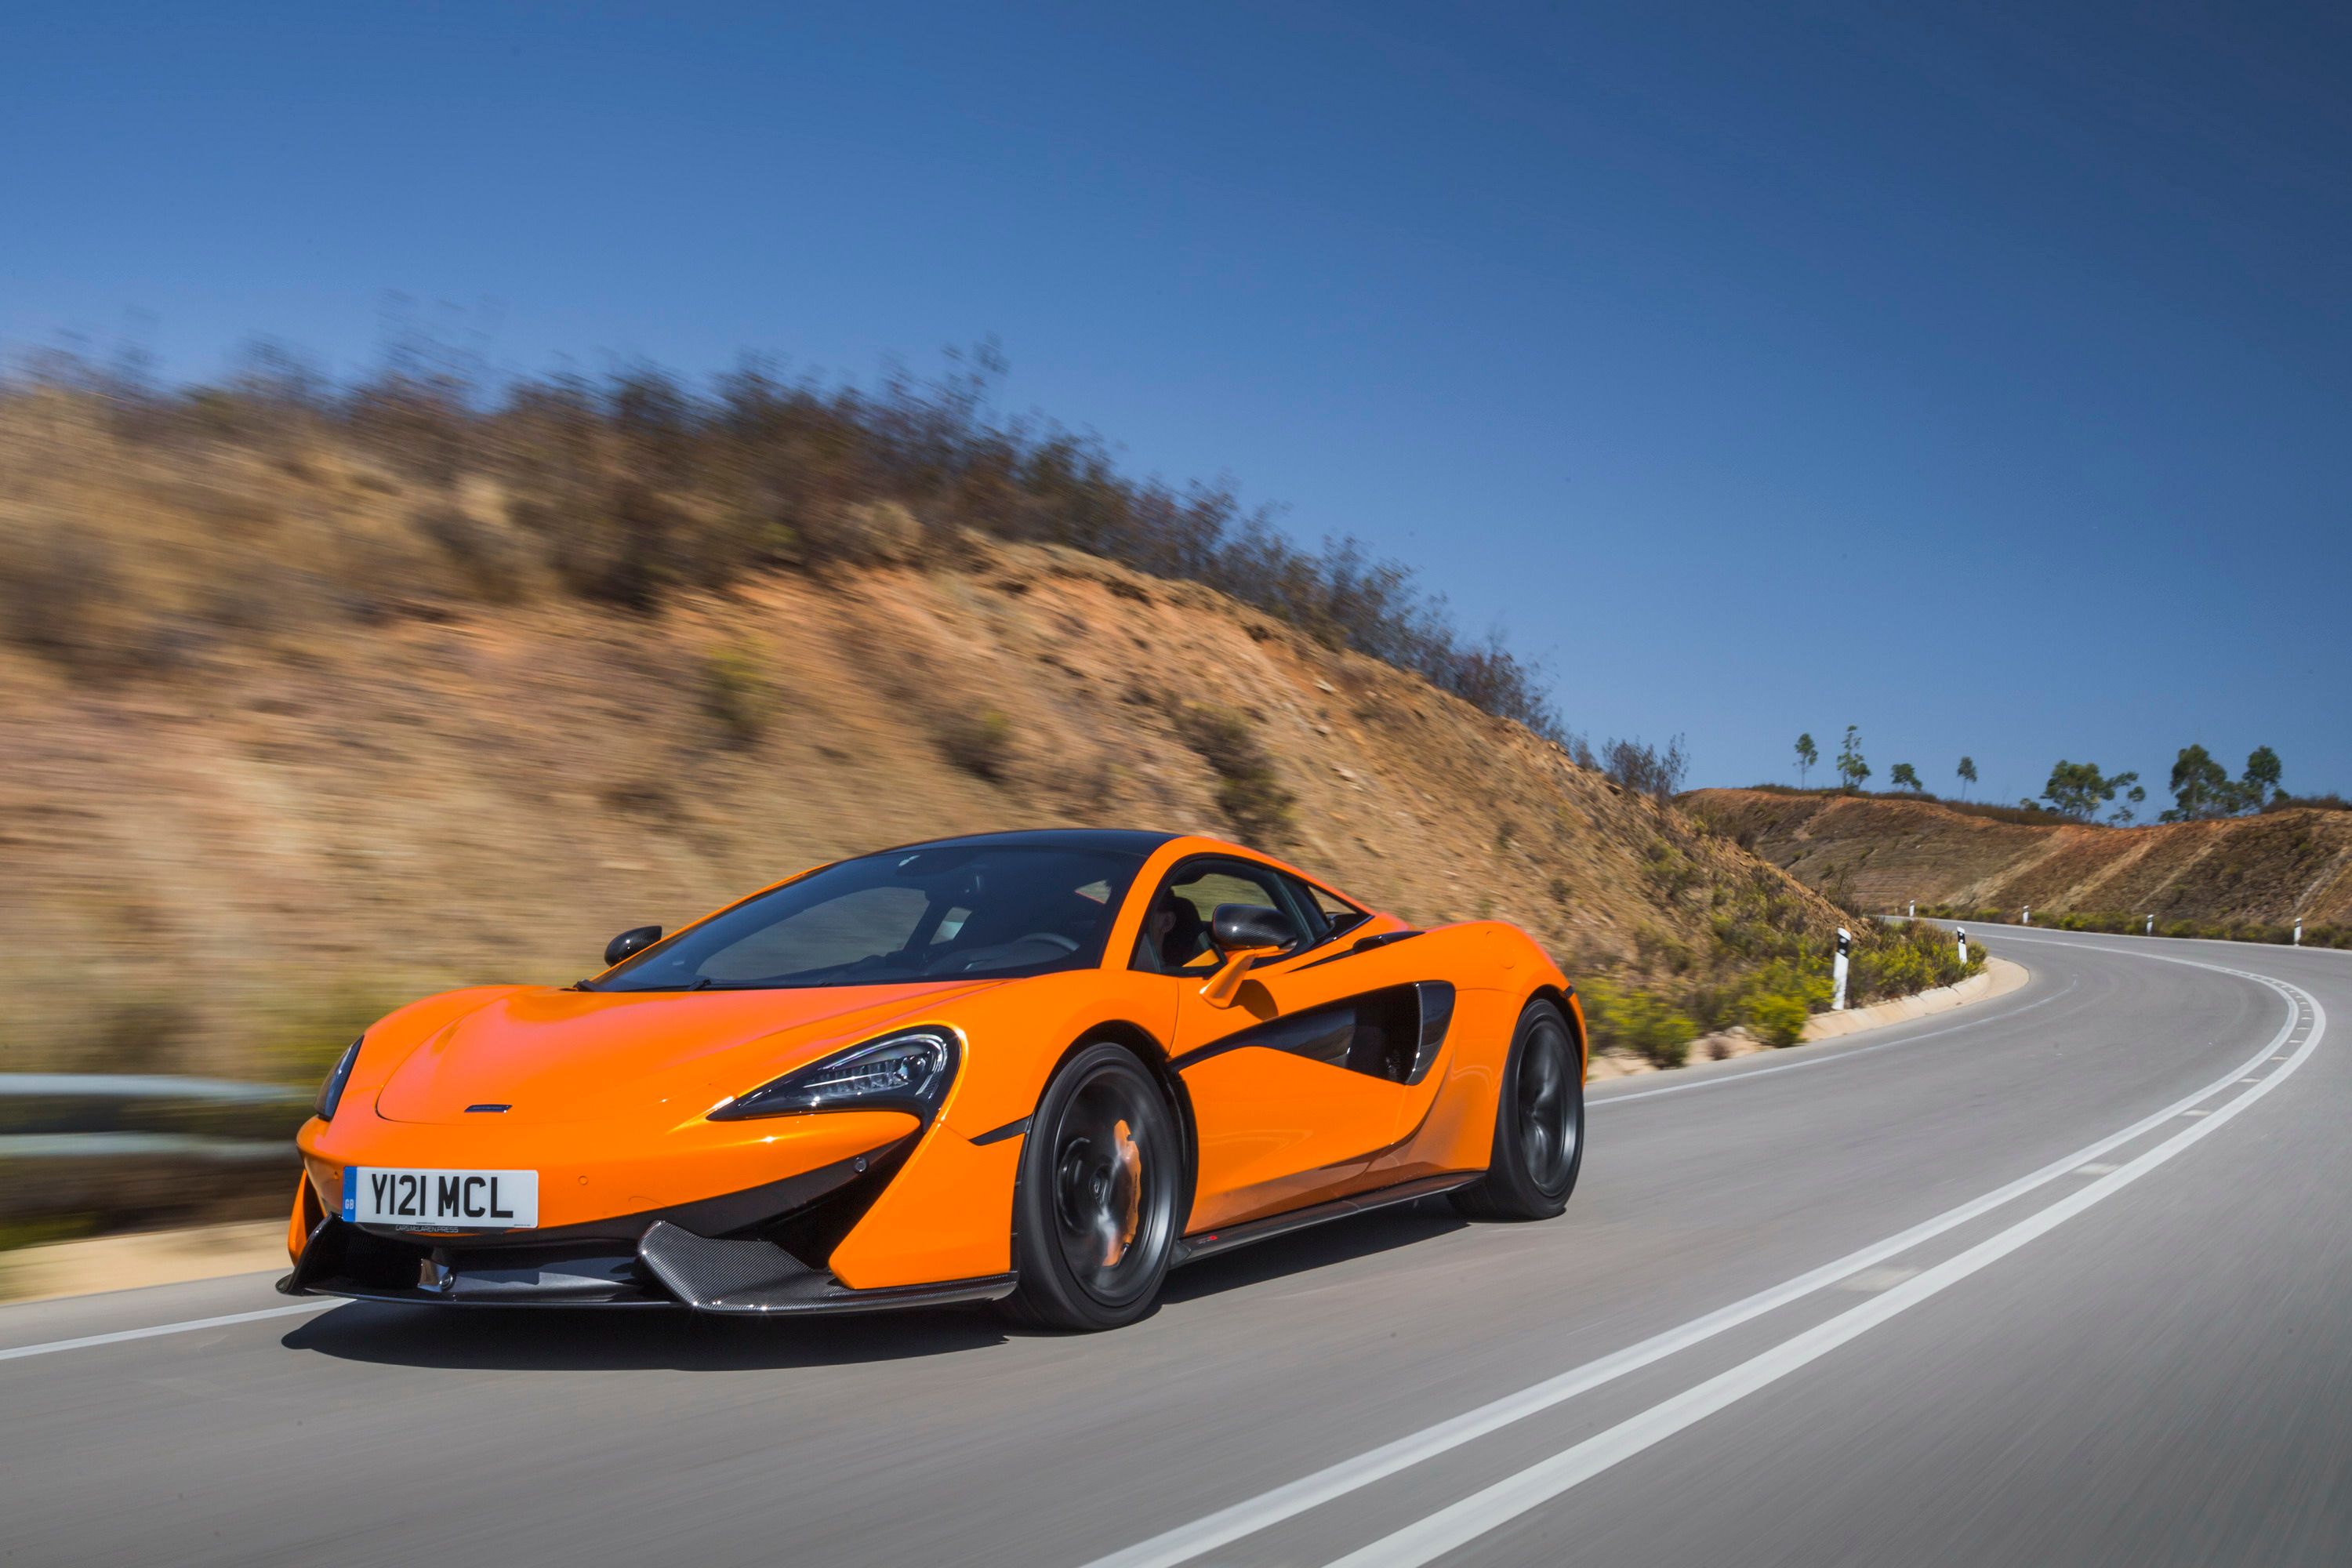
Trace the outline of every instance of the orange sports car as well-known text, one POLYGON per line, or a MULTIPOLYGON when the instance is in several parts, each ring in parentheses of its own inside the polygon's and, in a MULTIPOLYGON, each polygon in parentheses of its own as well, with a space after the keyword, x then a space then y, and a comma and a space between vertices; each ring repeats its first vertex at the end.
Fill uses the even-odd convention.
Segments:
POLYGON ((438 994, 390 1014, 341 1054, 298 1140, 305 1169, 290 1217, 286 1291, 413 1302, 686 1307, 782 1315, 997 1300, 1031 1322, 1076 1329, 1112 1328, 1147 1312, 1171 1267, 1323 1220, 1442 1192, 1472 1215, 1532 1220, 1561 1212, 1582 1157, 1584 1028, 1571 985, 1530 937, 1499 921, 1414 930, 1275 859, 1213 838, 1075 828, 984 835, 910 845, 804 871, 668 935, 646 926, 614 939, 602 973, 567 987, 499 985, 438 994))

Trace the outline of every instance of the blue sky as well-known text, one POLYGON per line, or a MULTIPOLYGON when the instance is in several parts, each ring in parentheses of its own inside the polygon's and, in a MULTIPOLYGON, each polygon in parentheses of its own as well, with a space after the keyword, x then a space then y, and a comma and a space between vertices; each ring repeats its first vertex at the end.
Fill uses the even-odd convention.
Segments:
POLYGON ((142 341, 172 376, 202 377, 255 334, 302 346, 339 371, 370 363, 395 294, 422 320, 515 370, 643 358, 700 374, 753 349, 856 378, 993 333, 1012 365, 1003 401, 1111 437, 1136 471, 1234 478, 1305 539, 1348 531, 1416 566, 1473 633, 1495 625, 1551 668, 1563 716, 1591 735, 1687 733, 1699 783, 1788 777, 1790 740, 1859 724, 1878 776, 1908 759, 1938 788, 1969 752, 1993 799, 2032 794, 2060 755, 2161 778, 2189 740, 2231 761, 2273 744, 2294 789, 2352 788, 2346 598, 2352 586, 2352 13, 2242 7, 1548 7, 258 6, 10 8, 0 35, 0 348, 142 341))

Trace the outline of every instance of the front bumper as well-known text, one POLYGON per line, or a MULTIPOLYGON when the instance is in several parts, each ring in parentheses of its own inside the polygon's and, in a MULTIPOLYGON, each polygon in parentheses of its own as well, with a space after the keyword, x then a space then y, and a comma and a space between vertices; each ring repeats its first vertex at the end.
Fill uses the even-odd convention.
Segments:
POLYGON ((277 1282, 279 1292, 398 1303, 492 1307, 671 1307, 723 1314, 836 1314, 988 1301, 1008 1296, 1018 1283, 1014 1274, 860 1290, 843 1284, 828 1270, 808 1265, 774 1242, 754 1237, 708 1237, 661 1219, 651 1223, 632 1251, 610 1251, 609 1245, 546 1243, 449 1249, 410 1239, 378 1236, 330 1217, 314 1231, 295 1270, 277 1282))

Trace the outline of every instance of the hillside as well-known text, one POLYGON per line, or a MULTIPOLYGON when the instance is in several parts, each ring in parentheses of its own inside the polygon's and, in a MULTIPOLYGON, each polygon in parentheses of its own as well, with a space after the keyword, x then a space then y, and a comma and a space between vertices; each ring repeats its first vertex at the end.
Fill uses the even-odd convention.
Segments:
POLYGON ((862 550, 625 609, 532 583, 485 595, 455 575, 510 525, 511 498, 483 475, 431 486, 322 437, 287 458, 228 442, 120 443, 88 425, 11 449, 0 472, 0 542, 51 572, 40 595, 18 569, 0 658, 0 934, 14 960, 0 1067, 305 1074, 388 1003, 425 988, 503 977, 562 982, 593 970, 607 935, 635 923, 674 924, 763 881, 842 853, 944 833, 1056 823, 1120 823, 1252 837, 1419 922, 1495 915, 1525 923, 1573 971, 1684 987, 1724 979, 1793 937, 1819 943, 1840 917, 1829 903, 1664 805, 1623 792, 1550 742, 1379 660, 1339 649, 1202 584, 1159 579, 1066 547, 1007 542, 879 502, 864 510, 862 550), (93 594, 54 567, 79 549, 93 594))
POLYGON ((2013 910, 2113 912, 2172 921, 2352 924, 2352 812, 2294 809, 2245 817, 2123 828, 1995 821, 1936 803, 1836 795, 1708 788, 1682 797, 1690 814, 1816 888, 1832 889, 1866 910, 1898 910, 1907 901, 2013 910))

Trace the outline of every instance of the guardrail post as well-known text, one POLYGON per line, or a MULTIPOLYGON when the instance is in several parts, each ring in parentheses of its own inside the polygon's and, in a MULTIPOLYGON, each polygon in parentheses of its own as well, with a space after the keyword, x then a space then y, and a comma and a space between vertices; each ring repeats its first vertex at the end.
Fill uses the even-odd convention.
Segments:
POLYGON ((1849 958, 1851 933, 1845 927, 1838 929, 1833 970, 1833 994, 1831 1010, 1841 1012, 1845 1010, 1847 1005, 1849 958))

